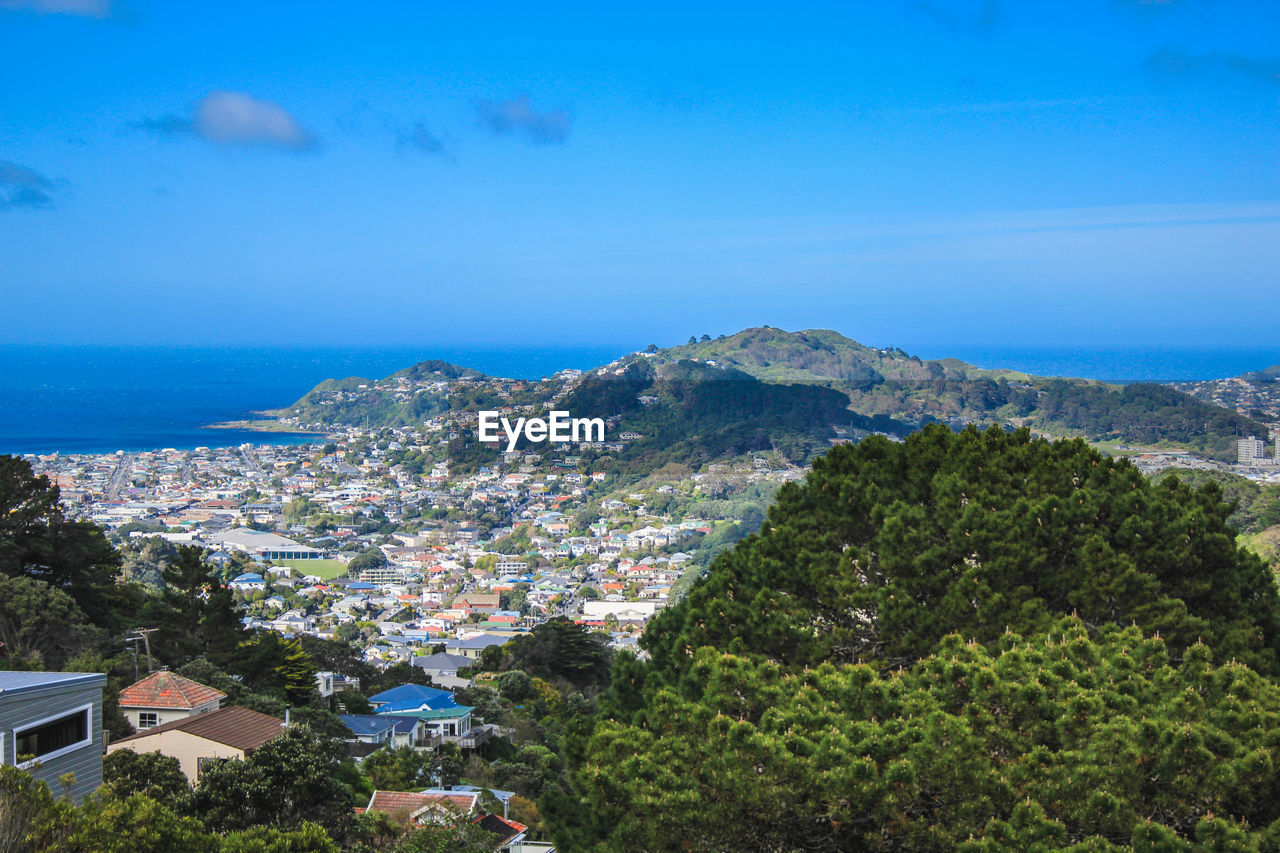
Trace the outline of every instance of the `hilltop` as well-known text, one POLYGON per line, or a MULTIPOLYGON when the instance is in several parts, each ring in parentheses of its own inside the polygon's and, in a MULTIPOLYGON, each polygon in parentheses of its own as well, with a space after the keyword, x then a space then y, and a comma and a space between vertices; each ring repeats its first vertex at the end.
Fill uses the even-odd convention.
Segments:
POLYGON ((1216 460, 1233 460, 1237 435, 1267 434, 1259 412, 1242 414, 1174 387, 1145 383, 1117 385, 1084 379, 1036 376, 1017 371, 979 368, 957 359, 924 360, 897 348, 871 348, 830 330, 787 331, 765 326, 673 347, 633 353, 591 371, 565 370, 539 381, 499 378, 441 361, 424 361, 379 380, 356 378, 325 381, 279 415, 292 428, 404 426, 438 417, 465 417, 482 408, 533 414, 558 407, 607 419, 613 431, 641 434, 637 447, 626 447, 626 457, 667 459, 682 451, 699 460, 755 450, 778 450, 798 462, 836 441, 875 432, 901 436, 930 423, 941 422, 957 428, 973 423, 1030 427, 1045 434, 1189 449, 1216 460), (690 389, 711 382, 700 394, 690 389))
POLYGON ((1234 461, 1236 436, 1267 433, 1259 419, 1265 412, 1245 414, 1229 410, 1216 400, 1194 397, 1177 388, 1152 383, 1112 384, 1087 379, 1038 376, 1011 370, 977 368, 958 359, 923 360, 897 348, 877 349, 860 344, 828 329, 790 332, 763 326, 722 338, 702 340, 638 356, 659 364, 680 359, 694 359, 742 370, 764 381, 817 383, 839 390, 849 398, 849 410, 868 418, 890 418, 917 428, 938 420, 954 427, 995 422, 1010 426, 1027 426, 1047 434, 1187 448, 1220 461, 1234 461))
POLYGON ((955 359, 924 361, 897 348, 880 349, 866 346, 831 330, 809 330, 790 332, 766 326, 747 329, 733 335, 698 341, 645 354, 657 363, 690 359, 704 361, 709 359, 741 370, 764 381, 778 382, 819 381, 825 380, 846 383, 855 388, 869 388, 886 381, 922 381, 940 377, 953 380, 983 378, 1027 379, 1027 375, 1016 371, 982 370, 955 359))

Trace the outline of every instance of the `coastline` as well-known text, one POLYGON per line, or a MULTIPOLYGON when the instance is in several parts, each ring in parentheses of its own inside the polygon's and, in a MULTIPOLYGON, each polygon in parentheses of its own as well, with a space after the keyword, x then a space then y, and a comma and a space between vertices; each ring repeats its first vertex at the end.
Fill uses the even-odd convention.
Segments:
POLYGON ((302 435, 328 435, 330 431, 305 429, 296 427, 276 421, 268 420, 234 420, 201 425, 201 429, 232 430, 238 430, 267 433, 286 433, 302 435))
POLYGON ((309 429, 284 423, 282 419, 289 409, 270 409, 253 411, 249 414, 263 417, 246 419, 238 419, 202 424, 201 429, 234 430, 267 433, 287 433, 299 435, 329 435, 333 430, 309 429))

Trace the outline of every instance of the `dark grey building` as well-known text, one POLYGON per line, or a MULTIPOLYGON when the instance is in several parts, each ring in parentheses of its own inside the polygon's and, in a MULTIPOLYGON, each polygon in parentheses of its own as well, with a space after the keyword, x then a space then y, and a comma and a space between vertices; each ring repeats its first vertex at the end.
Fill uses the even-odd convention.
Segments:
POLYGON ((56 796, 67 795, 77 803, 101 786, 103 753, 105 748, 102 724, 102 694, 106 679, 105 674, 93 673, 0 672, 0 763, 17 766, 47 783, 56 796), (59 780, 67 773, 73 774, 74 782, 68 790, 59 780))

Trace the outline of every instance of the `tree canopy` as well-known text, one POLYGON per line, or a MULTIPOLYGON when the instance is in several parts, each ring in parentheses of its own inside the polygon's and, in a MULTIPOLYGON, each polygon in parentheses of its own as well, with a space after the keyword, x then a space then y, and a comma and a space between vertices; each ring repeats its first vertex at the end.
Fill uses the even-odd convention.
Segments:
POLYGON ((641 642, 651 659, 619 658, 600 718, 568 739, 569 786, 546 797, 540 807, 565 849, 990 850, 1081 845, 1078 849, 1188 849, 1192 846, 1275 844, 1280 835, 1280 768, 1277 593, 1260 560, 1237 546, 1218 487, 1191 488, 1175 480, 1149 483, 1130 463, 1104 458, 1079 440, 1051 443, 1021 432, 929 427, 900 443, 874 438, 829 452, 801 485, 785 485, 761 530, 721 556, 682 602, 655 617, 641 642))
POLYGON ((67 520, 59 503, 59 489, 44 476, 34 477, 30 464, 20 457, 0 456, 0 575, 33 578, 70 595, 95 624, 102 624, 110 613, 115 583, 120 570, 120 558, 98 527, 89 522, 67 520))
POLYGON ((1180 664, 1170 657, 1168 643, 1109 625, 1093 637, 1080 619, 1066 619, 1034 639, 1006 633, 993 651, 952 634, 914 667, 882 675, 872 666, 823 664, 797 672, 771 662, 701 648, 690 665, 704 686, 698 695, 664 686, 634 722, 609 720, 596 727, 572 781, 584 796, 568 817, 561 801, 547 814, 564 849, 651 850, 1026 850, 1042 844, 1050 848, 1187 850, 1213 837, 1238 838, 1240 850, 1280 841, 1280 780, 1274 763, 1280 744, 1280 687, 1239 663, 1215 665, 1208 647, 1194 645, 1180 664))
POLYGON ((1073 612, 1089 625, 1136 623, 1148 633, 1159 631, 1176 649, 1203 640, 1221 656, 1237 658, 1268 674, 1276 672, 1280 641, 1277 592, 1262 561, 1238 547, 1216 484, 1195 491, 1172 478, 1153 484, 1128 462, 1104 457, 1079 440, 1052 443, 995 428, 957 433, 932 425, 898 444, 874 436, 855 446, 838 447, 814 464, 806 483, 783 487, 760 532, 717 560, 707 581, 695 587, 683 603, 658 615, 644 638, 659 671, 684 672, 691 650, 705 645, 733 652, 751 652, 792 665, 875 659, 889 665, 907 664, 930 652, 951 631, 989 643, 1008 629, 1036 631, 1073 612))

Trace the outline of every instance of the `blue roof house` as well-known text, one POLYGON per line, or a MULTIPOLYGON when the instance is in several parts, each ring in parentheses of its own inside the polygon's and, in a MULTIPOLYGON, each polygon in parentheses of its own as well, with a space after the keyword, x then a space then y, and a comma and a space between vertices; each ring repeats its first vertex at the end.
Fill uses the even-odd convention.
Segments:
POLYGON ((368 697, 377 716, 412 716, 424 722, 431 735, 438 735, 447 740, 456 741, 468 735, 471 729, 473 707, 458 704, 451 693, 422 685, 405 684, 368 697))
POLYGON ((355 740, 368 744, 388 744, 393 747, 421 747, 434 746, 433 738, 425 722, 415 716, 393 715, 339 715, 340 720, 351 732, 355 740))
POLYGON ((261 590, 265 589, 265 579, 261 574, 255 573, 245 573, 236 577, 228 584, 231 588, 243 591, 261 590))

